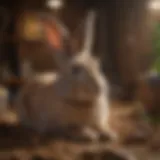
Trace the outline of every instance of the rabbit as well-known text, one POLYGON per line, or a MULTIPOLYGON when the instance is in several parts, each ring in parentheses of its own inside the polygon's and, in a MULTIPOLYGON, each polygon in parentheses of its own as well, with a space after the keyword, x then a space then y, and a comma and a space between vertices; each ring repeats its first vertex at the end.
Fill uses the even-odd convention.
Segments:
MULTIPOLYGON (((107 124, 109 113, 109 100, 108 96, 109 92, 109 85, 107 81, 100 68, 100 62, 97 58, 92 55, 91 51, 94 32, 93 28, 96 18, 96 14, 94 11, 90 11, 86 19, 86 31, 84 41, 84 45, 82 50, 78 52, 77 51, 69 58, 61 52, 56 56, 57 60, 63 71, 59 75, 53 83, 43 84, 32 81, 24 86, 19 95, 17 99, 17 112, 19 116, 21 124, 36 130, 40 133, 53 132, 56 130, 69 130, 70 134, 72 135, 71 131, 73 131, 73 137, 82 138, 91 140, 95 140, 99 139, 102 134, 105 138, 109 136, 114 137, 113 132, 107 124)), ((53 36, 52 41, 49 37, 49 44, 53 47, 55 43, 59 45, 62 41, 61 33, 59 31, 55 26, 53 32, 57 32, 53 36)), ((54 23, 51 25, 55 25, 54 23)))

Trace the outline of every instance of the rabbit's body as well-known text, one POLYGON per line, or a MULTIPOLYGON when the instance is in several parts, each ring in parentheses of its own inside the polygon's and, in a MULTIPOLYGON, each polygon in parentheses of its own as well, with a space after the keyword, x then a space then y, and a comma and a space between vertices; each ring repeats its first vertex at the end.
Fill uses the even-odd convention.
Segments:
MULTIPOLYGON (((81 80, 73 78, 69 70, 65 75, 61 76, 51 83, 47 84, 43 84, 40 82, 30 82, 23 90, 20 95, 19 102, 19 106, 18 108, 20 117, 24 124, 33 128, 39 131, 45 132, 46 131, 54 130, 58 127, 64 128, 70 126, 91 127, 98 130, 105 130, 106 126, 108 111, 108 107, 107 92, 106 83, 105 79, 100 72, 95 72, 97 66, 92 64, 92 66, 85 66, 90 74, 94 77, 92 82, 90 79, 90 84, 86 81, 84 76, 84 85, 81 80), (91 73, 94 67, 94 74, 91 73), (94 83, 96 87, 92 87, 94 83)), ((83 64, 82 62, 78 65, 83 64)), ((88 80, 88 74, 87 77, 88 80)))

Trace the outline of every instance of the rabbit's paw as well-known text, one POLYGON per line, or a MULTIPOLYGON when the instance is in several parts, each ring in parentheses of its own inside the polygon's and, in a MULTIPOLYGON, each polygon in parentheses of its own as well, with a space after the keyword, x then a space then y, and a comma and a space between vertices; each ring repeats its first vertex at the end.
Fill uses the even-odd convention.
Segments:
POLYGON ((104 140, 104 142, 112 140, 112 138, 111 133, 106 130, 107 129, 96 128, 99 136, 99 140, 103 142, 104 140))
POLYGON ((118 137, 117 133, 112 130, 104 128, 104 127, 100 128, 96 128, 99 134, 99 140, 102 141, 106 141, 104 142, 109 141, 116 140, 118 137))
POLYGON ((110 141, 111 139, 110 135, 108 133, 102 132, 101 132, 99 136, 99 140, 103 142, 110 141))
POLYGON ((92 128, 86 127, 82 127, 78 128, 74 129, 76 130, 72 130, 72 134, 70 131, 71 134, 69 135, 71 140, 78 142, 92 142, 96 140, 98 140, 99 136, 97 131, 96 133, 96 131, 91 129, 92 128))

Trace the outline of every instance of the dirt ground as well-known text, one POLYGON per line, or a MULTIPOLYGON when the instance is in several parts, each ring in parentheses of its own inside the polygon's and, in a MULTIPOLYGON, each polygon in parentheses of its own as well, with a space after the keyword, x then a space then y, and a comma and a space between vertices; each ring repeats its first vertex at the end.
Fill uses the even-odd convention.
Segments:
MULTIPOLYGON (((86 159, 87 160, 91 159, 92 160, 99 160, 97 159, 106 160, 135 160, 133 159, 142 160, 160 160, 160 154, 155 145, 155 148, 151 150, 150 145, 146 144, 141 145, 127 146, 120 144, 116 144, 109 142, 98 142, 94 143, 92 142, 88 143, 84 142, 78 142, 72 141, 68 139, 52 137, 48 135, 48 136, 43 137, 29 130, 22 127, 18 124, 16 116, 13 112, 6 112, 5 116, 1 116, 0 125, 0 160, 77 160, 86 159), (117 156, 115 158, 115 152, 117 156)), ((160 135, 160 131, 159 134, 155 131, 156 135, 160 135)))

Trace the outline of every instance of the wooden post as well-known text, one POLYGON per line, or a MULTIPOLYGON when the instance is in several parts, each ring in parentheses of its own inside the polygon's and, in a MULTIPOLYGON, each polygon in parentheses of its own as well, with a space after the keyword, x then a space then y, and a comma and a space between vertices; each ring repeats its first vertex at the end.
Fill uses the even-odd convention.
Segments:
POLYGON ((147 53, 146 49, 147 41, 148 41, 147 37, 147 33, 149 30, 147 23, 147 0, 138 0, 140 1, 134 0, 127 1, 123 0, 120 1, 116 0, 112 0, 108 5, 108 40, 108 51, 112 56, 112 60, 116 66, 114 72, 120 73, 120 79, 118 79, 124 87, 129 87, 133 86, 135 87, 139 78, 139 74, 141 73, 140 68, 140 66, 141 62, 139 61, 142 54, 147 53))

